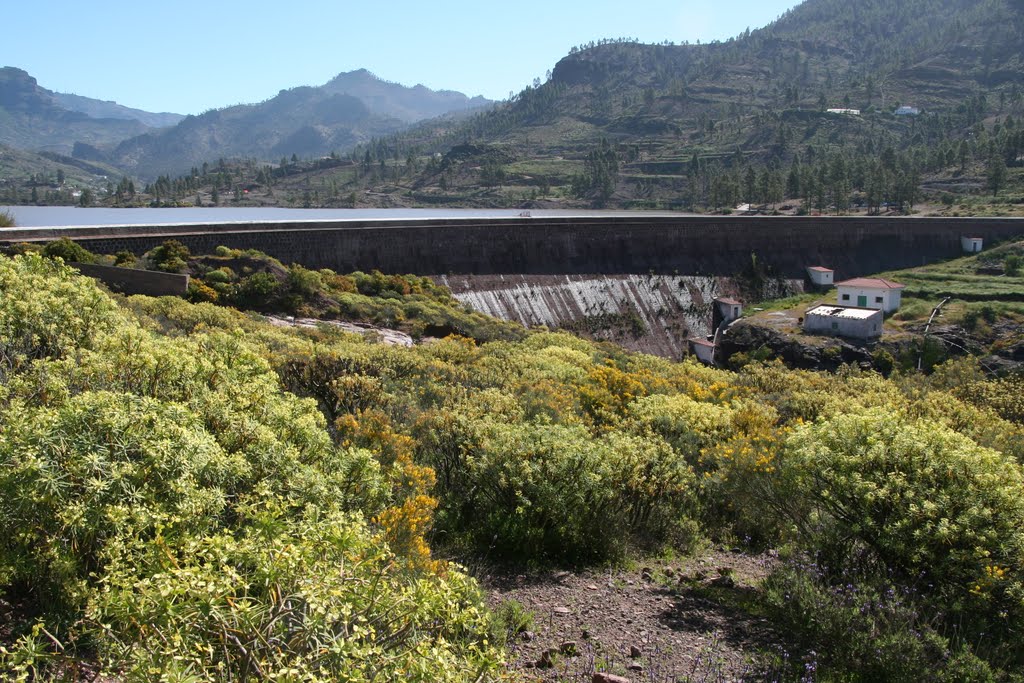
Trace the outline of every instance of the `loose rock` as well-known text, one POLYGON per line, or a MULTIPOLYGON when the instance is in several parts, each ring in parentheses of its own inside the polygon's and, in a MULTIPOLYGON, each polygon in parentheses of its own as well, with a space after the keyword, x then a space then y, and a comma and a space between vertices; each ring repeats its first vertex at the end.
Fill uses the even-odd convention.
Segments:
POLYGON ((630 679, 621 676, 599 672, 595 672, 592 677, 592 683, 631 683, 630 679))
POLYGON ((601 672, 593 673, 592 679, 592 683, 631 683, 630 679, 620 676, 601 672))

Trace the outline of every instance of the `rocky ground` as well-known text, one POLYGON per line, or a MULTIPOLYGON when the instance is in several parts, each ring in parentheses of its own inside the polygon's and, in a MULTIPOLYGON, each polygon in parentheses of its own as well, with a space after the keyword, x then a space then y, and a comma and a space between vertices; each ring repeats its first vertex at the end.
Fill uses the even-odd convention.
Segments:
POLYGON ((736 552, 709 551, 688 559, 654 563, 630 569, 595 570, 582 573, 554 572, 532 575, 495 576, 483 578, 493 607, 501 611, 503 603, 516 602, 533 615, 526 629, 509 640, 510 666, 527 680, 577 682, 603 680, 593 674, 602 672, 634 682, 721 681, 769 680, 775 678, 760 653, 784 653, 783 639, 757 611, 756 588, 777 560, 771 555, 752 556, 736 552))

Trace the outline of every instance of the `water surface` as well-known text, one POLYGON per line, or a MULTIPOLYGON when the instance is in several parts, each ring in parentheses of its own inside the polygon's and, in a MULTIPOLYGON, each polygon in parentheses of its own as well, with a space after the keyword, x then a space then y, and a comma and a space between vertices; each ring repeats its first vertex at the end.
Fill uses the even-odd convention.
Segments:
MULTIPOLYGON (((0 208, 13 214, 18 227, 73 227, 122 225, 195 224, 238 222, 277 222, 327 220, 363 220, 465 218, 516 218, 523 212, 518 209, 302 209, 271 207, 249 207, 243 208, 221 207, 149 208, 86 208, 63 206, 10 206, 0 208)), ((680 215, 670 212, 593 211, 578 210, 530 210, 530 216, 537 217, 589 216, 639 216, 680 215)))

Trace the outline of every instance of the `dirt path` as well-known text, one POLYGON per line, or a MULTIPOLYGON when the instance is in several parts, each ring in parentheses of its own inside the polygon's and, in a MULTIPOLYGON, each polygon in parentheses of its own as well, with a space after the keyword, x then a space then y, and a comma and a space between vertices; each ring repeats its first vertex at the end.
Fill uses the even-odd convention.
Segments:
POLYGON ((632 570, 609 570, 580 573, 556 572, 530 576, 491 577, 484 580, 493 607, 514 599, 534 614, 531 629, 514 637, 509 643, 510 665, 528 680, 589 683, 597 670, 619 675, 636 682, 765 680, 766 674, 755 655, 762 651, 780 651, 781 640, 765 619, 750 613, 756 586, 776 561, 772 556, 753 556, 729 552, 708 552, 691 559, 649 565, 632 570))

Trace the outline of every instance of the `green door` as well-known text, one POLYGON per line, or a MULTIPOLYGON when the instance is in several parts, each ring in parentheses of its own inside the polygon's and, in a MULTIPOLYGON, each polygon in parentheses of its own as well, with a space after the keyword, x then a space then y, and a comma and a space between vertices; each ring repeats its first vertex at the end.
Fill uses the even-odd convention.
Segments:
POLYGON ((858 307, 866 308, 867 306, 867 296, 858 296, 857 303, 858 301, 858 307))

